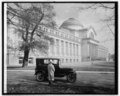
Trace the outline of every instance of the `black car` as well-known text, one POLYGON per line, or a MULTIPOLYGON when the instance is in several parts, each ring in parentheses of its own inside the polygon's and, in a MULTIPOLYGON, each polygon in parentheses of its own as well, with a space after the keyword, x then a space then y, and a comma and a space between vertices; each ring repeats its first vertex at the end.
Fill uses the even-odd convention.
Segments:
POLYGON ((48 71, 47 67, 49 63, 49 62, 51 59, 55 67, 55 75, 54 73, 55 77, 62 77, 66 76, 67 77, 67 81, 72 83, 76 81, 76 72, 72 70, 74 69, 70 68, 60 68, 60 59, 56 58, 37 58, 36 60, 36 64, 35 73, 37 81, 42 81, 47 80, 48 76, 48 71))

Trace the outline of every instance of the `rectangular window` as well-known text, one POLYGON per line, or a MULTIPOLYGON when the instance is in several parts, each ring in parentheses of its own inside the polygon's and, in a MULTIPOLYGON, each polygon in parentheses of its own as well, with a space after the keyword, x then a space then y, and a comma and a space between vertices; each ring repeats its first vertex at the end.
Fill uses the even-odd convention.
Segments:
POLYGON ((33 64, 33 58, 32 57, 28 59, 28 63, 31 64, 33 64))
POLYGON ((66 64, 68 61, 68 59, 66 59, 66 64))
MULTIPOLYGON (((29 64, 33 64, 33 58, 31 56, 29 59, 28 57, 28 62, 29 64)), ((22 64, 23 62, 23 57, 19 57, 19 64, 22 64)))
POLYGON ((77 61, 78 62, 79 62, 78 58, 77 61))
POLYGON ((75 62, 75 59, 73 59, 73 62, 75 62))
POLYGON ((22 64, 23 62, 23 57, 19 57, 19 64, 22 64))
POLYGON ((49 63, 49 59, 45 59, 44 62, 44 64, 48 64, 49 63))

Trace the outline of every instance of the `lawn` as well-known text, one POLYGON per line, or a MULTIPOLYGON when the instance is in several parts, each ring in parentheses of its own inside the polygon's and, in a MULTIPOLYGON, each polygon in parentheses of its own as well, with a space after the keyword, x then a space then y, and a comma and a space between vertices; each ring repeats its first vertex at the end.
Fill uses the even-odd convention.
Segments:
POLYGON ((105 71, 114 72, 112 73, 95 73, 97 72, 91 73, 87 73, 81 72, 83 73, 77 73, 77 81, 74 83, 68 83, 65 78, 57 78, 55 83, 53 86, 49 86, 47 81, 43 82, 36 82, 34 74, 35 66, 29 66, 25 68, 19 67, 8 67, 7 78, 7 93, 11 93, 9 94, 15 93, 19 94, 17 93, 23 94, 21 93, 26 93, 33 94, 31 93, 54 94, 115 94, 117 90, 115 90, 115 85, 114 68, 114 64, 112 63, 107 63, 103 64, 94 64, 90 66, 86 67, 68 66, 75 69, 73 70, 80 71, 101 71, 101 72, 105 71), (25 70, 30 70, 28 71, 23 71, 25 70))
POLYGON ((65 78, 56 78, 56 81, 54 85, 53 86, 49 86, 47 81, 43 82, 37 82, 35 78, 34 73, 32 70, 31 72, 25 71, 8 71, 7 75, 7 93, 21 93, 19 94, 26 93, 44 93, 49 94, 47 93, 55 94, 53 93, 62 94, 80 94, 114 94, 115 92, 114 78, 114 74, 109 74, 87 73, 77 73, 77 81, 74 83, 68 83, 65 78))
POLYGON ((34 93, 43 93, 41 94, 45 93, 47 94, 51 93, 50 94, 54 93, 61 94, 69 94, 67 93, 72 94, 70 93, 74 94, 72 93, 77 94, 114 94, 114 90, 112 88, 96 87, 92 86, 94 85, 86 85, 85 87, 85 85, 81 83, 81 84, 80 86, 66 85, 58 85, 58 84, 50 86, 46 84, 27 84, 23 83, 21 84, 16 84, 14 85, 8 84, 7 92, 10 93, 17 93, 17 94, 21 93, 19 94, 24 93, 31 93, 29 94, 34 93))

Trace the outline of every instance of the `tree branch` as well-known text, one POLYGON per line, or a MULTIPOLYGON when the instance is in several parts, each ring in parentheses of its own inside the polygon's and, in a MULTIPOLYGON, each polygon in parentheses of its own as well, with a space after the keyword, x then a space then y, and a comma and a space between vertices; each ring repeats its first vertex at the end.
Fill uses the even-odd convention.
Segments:
POLYGON ((34 33, 42 19, 43 19, 44 15, 43 13, 40 19, 36 25, 35 26, 32 32, 31 33, 31 37, 30 41, 32 41, 34 33))
POLYGON ((113 36, 114 36, 114 33, 108 24, 107 25, 108 27, 113 36))
POLYGON ((102 3, 100 3, 101 7, 108 9, 114 9, 116 7, 111 7, 107 6, 102 3))

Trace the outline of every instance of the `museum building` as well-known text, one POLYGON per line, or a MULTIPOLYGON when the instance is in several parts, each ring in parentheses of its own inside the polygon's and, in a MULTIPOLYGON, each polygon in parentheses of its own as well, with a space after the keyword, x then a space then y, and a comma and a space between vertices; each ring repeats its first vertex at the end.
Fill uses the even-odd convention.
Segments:
MULTIPOLYGON (((60 58, 62 63, 71 64, 69 63, 76 64, 82 64, 79 62, 87 62, 99 60, 106 60, 108 57, 108 49, 103 46, 101 46, 97 40, 95 38, 97 34, 93 27, 86 28, 77 20, 73 18, 70 18, 68 19, 62 23, 62 25, 58 28, 54 29, 41 25, 39 26, 38 30, 40 30, 47 33, 49 36, 53 38, 54 42, 54 44, 49 46, 48 54, 47 55, 40 52, 34 52, 36 53, 30 52, 29 57, 29 65, 34 66, 35 66, 36 58, 43 58, 47 57, 60 58)), ((8 51, 7 54, 7 64, 10 65, 21 65, 23 61, 23 53, 21 52, 16 52, 8 51)))

